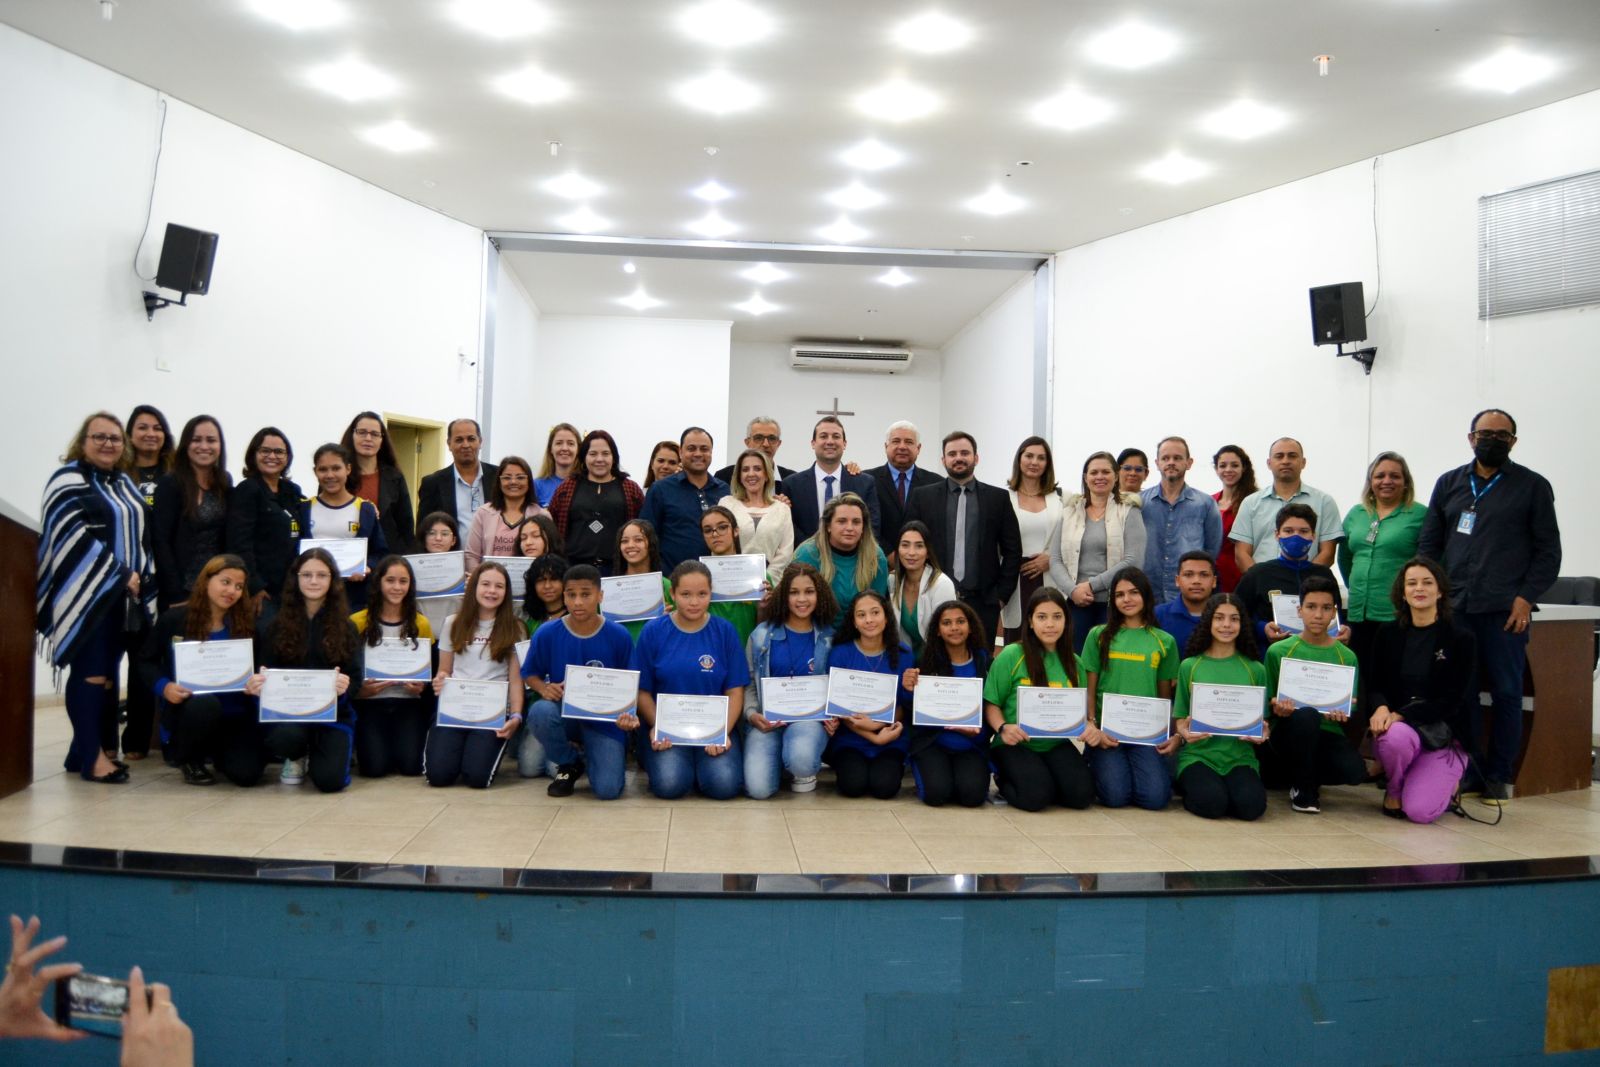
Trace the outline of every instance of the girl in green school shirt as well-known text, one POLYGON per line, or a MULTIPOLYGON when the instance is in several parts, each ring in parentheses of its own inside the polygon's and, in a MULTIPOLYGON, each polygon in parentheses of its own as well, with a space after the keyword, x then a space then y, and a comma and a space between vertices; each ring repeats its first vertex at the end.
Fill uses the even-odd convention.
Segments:
POLYGON ((1175 729, 1184 742, 1177 761, 1177 780, 1183 790, 1184 809, 1209 820, 1229 815, 1250 822, 1262 816, 1267 802, 1255 750, 1266 737, 1215 736, 1193 731, 1190 718, 1191 698, 1195 685, 1220 685, 1262 688, 1262 713, 1266 711, 1266 670, 1260 662, 1248 613, 1241 599, 1227 592, 1209 598, 1179 668, 1174 707, 1175 729))

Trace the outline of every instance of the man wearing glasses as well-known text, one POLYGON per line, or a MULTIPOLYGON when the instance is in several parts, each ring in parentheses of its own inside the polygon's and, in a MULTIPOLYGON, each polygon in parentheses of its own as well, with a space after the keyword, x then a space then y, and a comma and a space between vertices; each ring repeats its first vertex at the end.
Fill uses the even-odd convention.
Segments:
MULTIPOLYGON (((1536 599, 1556 582, 1562 554, 1552 487, 1544 477, 1511 461, 1509 455, 1517 440, 1515 419, 1501 409, 1486 409, 1473 418, 1468 436, 1475 461, 1443 474, 1436 482, 1419 539, 1419 554, 1442 562, 1449 574, 1456 617, 1475 634, 1480 665, 1487 679, 1493 708, 1490 738, 1461 738, 1483 770, 1482 802, 1497 805, 1511 799, 1513 772, 1521 741, 1523 684, 1529 623, 1536 599)), ((1477 715, 1463 718, 1476 734, 1477 715)), ((1464 781, 1463 793, 1479 784, 1464 781)))
MULTIPOLYGON (((779 481, 794 473, 791 469, 778 465, 776 457, 781 443, 781 430, 778 421, 767 416, 757 416, 748 422, 746 435, 743 440, 746 448, 758 449, 766 454, 772 461, 775 472, 775 480, 779 481)), ((714 473, 714 477, 733 486, 736 482, 735 466, 731 464, 714 473)))

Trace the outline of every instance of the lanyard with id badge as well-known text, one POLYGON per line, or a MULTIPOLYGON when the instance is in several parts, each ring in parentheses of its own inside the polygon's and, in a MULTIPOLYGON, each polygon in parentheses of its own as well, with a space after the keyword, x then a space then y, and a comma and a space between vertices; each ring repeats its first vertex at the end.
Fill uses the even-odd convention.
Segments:
POLYGON ((1498 472, 1479 490, 1475 473, 1469 472, 1469 487, 1473 497, 1472 504, 1459 515, 1456 532, 1465 535, 1471 535, 1475 525, 1478 504, 1482 497, 1486 495, 1500 479, 1502 474, 1498 472))

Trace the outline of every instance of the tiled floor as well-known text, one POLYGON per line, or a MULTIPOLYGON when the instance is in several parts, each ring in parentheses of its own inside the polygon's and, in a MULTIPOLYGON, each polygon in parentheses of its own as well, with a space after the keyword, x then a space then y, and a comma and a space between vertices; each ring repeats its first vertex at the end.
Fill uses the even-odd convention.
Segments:
MULTIPOLYGON (((289 788, 271 778, 257 789, 191 787, 157 761, 136 763, 130 786, 98 786, 59 772, 69 729, 59 706, 38 711, 35 786, 0 803, 0 840, 217 855, 478 866, 748 873, 1034 873, 1339 867, 1600 854, 1600 793, 1589 791, 1517 800, 1495 828, 1447 815, 1435 826, 1415 826, 1381 818, 1376 788, 1325 789, 1321 816, 1295 815, 1276 794, 1265 817, 1256 823, 1199 820, 1174 803, 1166 812, 1097 809, 1029 814, 1001 806, 952 810, 926 808, 908 790, 895 802, 841 799, 825 780, 818 792, 759 801, 654 800, 635 779, 619 802, 596 802, 584 787, 564 802, 545 796, 547 780, 520 781, 510 763, 492 790, 431 789, 416 779, 363 780, 336 797, 317 794, 309 783, 289 788)), ((1489 818, 1493 811, 1468 801, 1475 812, 1489 818)))

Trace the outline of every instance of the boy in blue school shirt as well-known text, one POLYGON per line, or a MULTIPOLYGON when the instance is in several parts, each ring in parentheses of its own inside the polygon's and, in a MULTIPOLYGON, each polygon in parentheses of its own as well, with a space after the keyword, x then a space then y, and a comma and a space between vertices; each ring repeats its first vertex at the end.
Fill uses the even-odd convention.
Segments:
POLYGON ((1157 627, 1174 637, 1181 656, 1186 648, 1190 637, 1198 626, 1206 603, 1217 589, 1217 571, 1215 559, 1200 549, 1184 553, 1180 558, 1178 571, 1175 582, 1180 597, 1159 604, 1154 613, 1157 627))

